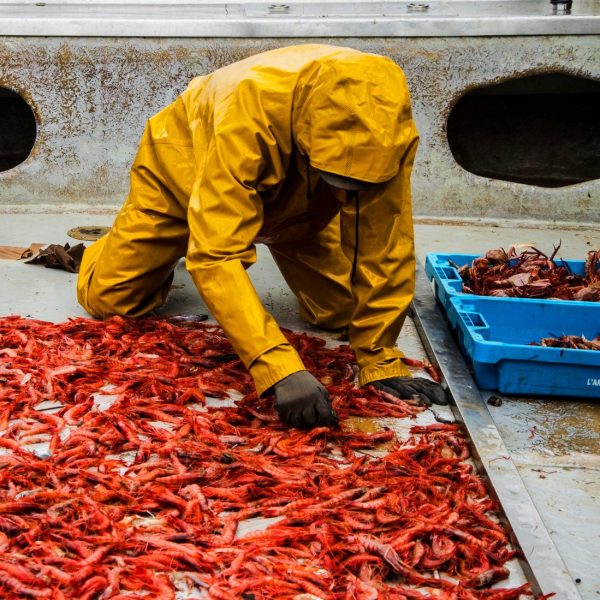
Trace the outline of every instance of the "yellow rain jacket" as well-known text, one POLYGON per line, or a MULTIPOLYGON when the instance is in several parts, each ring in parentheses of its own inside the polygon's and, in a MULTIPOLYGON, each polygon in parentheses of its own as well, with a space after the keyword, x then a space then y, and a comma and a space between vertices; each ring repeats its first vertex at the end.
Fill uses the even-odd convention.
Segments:
POLYGON ((298 298, 303 319, 330 328, 349 326, 350 343, 360 366, 359 384, 389 377, 410 375, 394 346, 414 291, 414 259, 410 178, 418 137, 412 118, 408 91, 402 70, 387 58, 350 49, 325 45, 299 45, 258 54, 193 80, 176 101, 149 120, 131 172, 130 193, 109 234, 85 250, 79 277, 77 298, 90 314, 102 318, 115 314, 138 316, 155 309, 166 300, 175 264, 182 256, 200 294, 253 375, 259 395, 286 376, 306 368, 260 300, 245 270, 256 261, 255 242, 267 244, 286 280, 298 298), (341 207, 339 193, 319 178, 316 169, 381 185, 358 194, 358 221, 354 202, 341 207), (356 249, 356 273, 354 285, 349 280, 356 249))

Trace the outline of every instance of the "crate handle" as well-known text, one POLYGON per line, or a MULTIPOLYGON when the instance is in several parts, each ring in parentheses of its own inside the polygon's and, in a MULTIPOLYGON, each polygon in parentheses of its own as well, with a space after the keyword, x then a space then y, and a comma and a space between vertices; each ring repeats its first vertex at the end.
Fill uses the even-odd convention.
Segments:
POLYGON ((439 277, 443 280, 459 280, 461 279, 456 268, 449 266, 444 267, 436 267, 435 269, 439 277))
POLYGON ((461 311, 460 315, 464 323, 474 329, 488 329, 489 326, 483 315, 481 313, 472 311, 461 311))

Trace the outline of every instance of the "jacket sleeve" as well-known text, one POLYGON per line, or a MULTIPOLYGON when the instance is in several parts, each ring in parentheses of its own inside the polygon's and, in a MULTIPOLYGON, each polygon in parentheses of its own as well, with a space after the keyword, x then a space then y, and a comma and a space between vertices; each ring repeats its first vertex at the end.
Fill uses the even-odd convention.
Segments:
MULTIPOLYGON (((410 372, 401 360, 403 354, 396 347, 396 341, 414 294, 415 261, 410 186, 410 176, 418 139, 416 132, 413 128, 398 174, 382 189, 360 193, 358 216, 358 249, 356 277, 353 289, 355 306, 349 328, 351 346, 355 352, 360 369, 359 385, 380 379, 397 376, 410 376, 410 372)), ((342 247, 348 258, 352 261, 356 240, 356 211, 354 206, 347 206, 342 212, 342 247)))
POLYGON ((305 368, 300 358, 284 337, 275 320, 264 308, 245 270, 256 261, 255 239, 263 223, 263 205, 257 188, 283 178, 285 171, 280 153, 281 146, 275 138, 266 116, 256 107, 230 100, 226 113, 210 130, 195 130, 192 122, 193 145, 207 150, 202 156, 197 156, 198 173, 189 202, 188 217, 190 236, 186 261, 187 269, 206 304, 229 338, 242 361, 251 370, 259 395, 288 375, 305 368), (198 137, 202 137, 202 143, 197 143, 198 137))

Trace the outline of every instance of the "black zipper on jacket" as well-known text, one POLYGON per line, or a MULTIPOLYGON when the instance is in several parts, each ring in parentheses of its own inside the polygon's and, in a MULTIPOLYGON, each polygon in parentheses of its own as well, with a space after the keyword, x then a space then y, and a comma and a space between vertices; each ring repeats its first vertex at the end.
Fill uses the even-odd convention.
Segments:
POLYGON ((306 195, 308 200, 311 200, 313 195, 312 192, 311 186, 310 171, 310 162, 308 156, 305 157, 306 163, 306 167, 307 189, 307 193, 306 195))
POLYGON ((354 198, 356 214, 355 215, 355 240, 354 253, 350 281, 352 285, 356 284, 357 265, 358 261, 359 243, 359 192, 354 190, 352 191, 346 191, 347 202, 350 203, 352 198, 354 198))

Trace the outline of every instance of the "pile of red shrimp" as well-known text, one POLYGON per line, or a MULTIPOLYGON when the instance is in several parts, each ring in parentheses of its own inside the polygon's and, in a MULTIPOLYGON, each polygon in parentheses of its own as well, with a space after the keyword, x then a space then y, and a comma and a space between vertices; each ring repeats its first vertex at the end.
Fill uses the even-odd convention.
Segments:
POLYGON ((348 426, 353 417, 413 418, 425 409, 369 388, 354 387, 354 358, 348 346, 330 349, 318 338, 286 332, 307 366, 327 386, 340 417, 340 428, 290 429, 279 422, 271 397, 257 399, 250 376, 217 326, 178 318, 130 320, 115 317, 105 322, 77 318, 57 324, 16 317, 0 319, 0 598, 165 599, 195 597, 218 598, 424 599, 507 600, 530 594, 528 585, 508 589, 488 588, 510 574, 505 565, 516 554, 494 516, 495 507, 479 477, 467 462, 469 450, 459 425, 414 426, 408 439, 398 440, 391 428, 365 433, 348 426))

